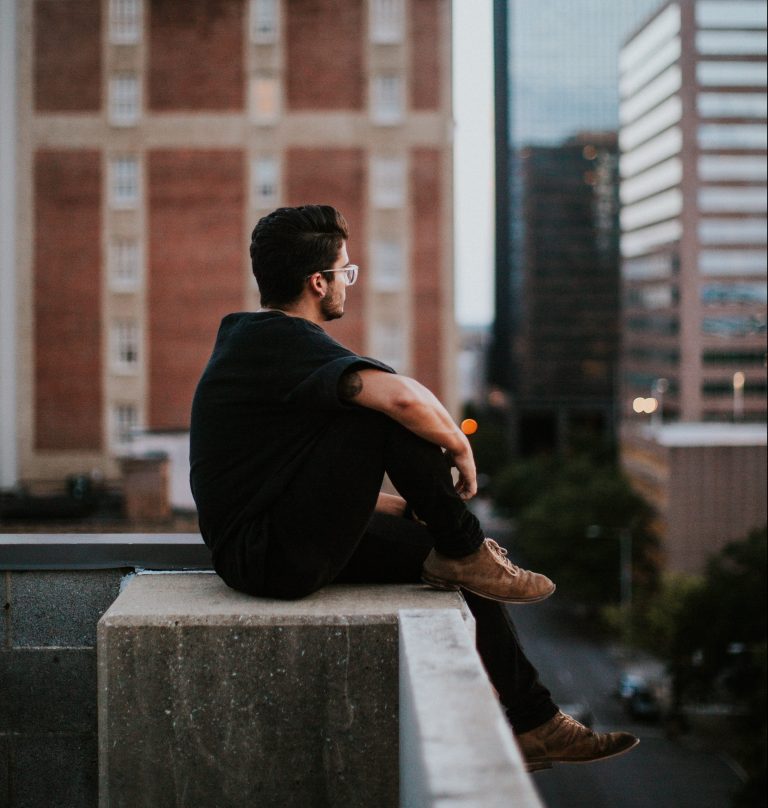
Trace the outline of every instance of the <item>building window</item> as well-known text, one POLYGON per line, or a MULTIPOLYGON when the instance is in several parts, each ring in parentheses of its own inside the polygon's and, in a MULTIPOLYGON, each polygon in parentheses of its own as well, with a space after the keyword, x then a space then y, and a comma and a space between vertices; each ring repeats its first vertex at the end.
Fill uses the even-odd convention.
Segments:
POLYGON ((118 451, 127 449, 130 445, 137 430, 138 426, 138 410, 136 405, 128 403, 118 403, 113 406, 112 411, 112 445, 114 450, 118 451))
POLYGON ((118 320, 113 324, 112 335, 112 364, 114 372, 120 374, 132 374, 137 371, 139 362, 139 327, 135 320, 118 320))
POLYGON ((720 213, 724 212, 747 213, 758 213, 765 212, 768 208, 768 199, 766 195, 766 185, 753 187, 737 187, 715 186, 701 188, 698 193, 698 206, 700 211, 720 213))
POLYGON ((697 98, 697 106, 700 117, 722 118, 751 118, 764 119, 768 114, 768 100, 764 94, 760 93, 700 93, 697 98))
POLYGON ((699 222, 698 233, 701 243, 706 245, 715 244, 766 244, 768 237, 764 218, 731 218, 727 219, 704 219, 699 222))
POLYGON ((726 284, 710 283, 701 287, 701 301, 706 306, 715 306, 733 304, 742 306, 747 305, 764 305, 768 300, 768 290, 764 284, 752 283, 744 283, 726 284))
POLYGON ((752 0, 699 0, 695 6, 696 22, 700 28, 766 28, 766 4, 752 0))
POLYGON ((727 365, 764 366, 766 362, 766 351, 729 352, 708 351, 703 353, 703 363, 710 365, 727 365))
POLYGON ((373 207, 381 209, 393 209, 402 208, 405 204, 405 160, 397 157, 376 157, 372 159, 371 170, 372 177, 371 186, 373 207))
POLYGON ((765 149, 768 144, 768 132, 764 124, 706 124, 698 126, 698 139, 700 148, 705 149, 765 149))
POLYGON ((395 125, 403 121, 404 111, 404 102, 403 81, 399 75, 386 74, 372 77, 372 120, 379 125, 395 125))
POLYGON ((257 44, 272 44, 277 40, 278 30, 278 16, 279 10, 277 0, 251 0, 250 7, 250 26, 251 40, 257 44))
POLYGON ((253 198, 253 207, 258 208, 272 208, 277 204, 279 196, 279 167, 278 160, 271 156, 263 156, 253 159, 251 165, 251 179, 253 198))
POLYGON ((135 44, 139 42, 141 37, 141 0, 110 0, 109 7, 109 23, 110 41, 114 44, 135 44))
POLYGON ((111 191, 110 196, 112 207, 116 209, 133 209, 138 205, 139 197, 139 165, 137 157, 120 157, 111 159, 110 166, 110 183, 111 191))
POLYGON ((752 181, 768 178, 768 161, 765 156, 737 155, 702 155, 698 162, 698 171, 700 179, 713 181, 728 180, 741 180, 752 181))
POLYGON ((760 31, 699 31, 696 35, 696 44, 699 53, 707 55, 765 55, 768 50, 768 44, 764 33, 760 31))
POLYGON ((767 80, 764 61, 748 62, 720 61, 712 61, 708 62, 699 62, 696 67, 697 80, 701 86, 720 86, 724 87, 737 86, 766 86, 767 80))
POLYGON ((371 279, 372 285, 376 291, 389 292, 395 292, 402 289, 405 274, 404 269, 404 261, 402 245, 394 239, 382 239, 374 241, 372 248, 372 265, 373 275, 371 279))
POLYGON ((138 77, 132 73, 120 73, 110 78, 109 95, 110 122, 117 126, 133 126, 138 122, 140 105, 139 96, 139 84, 138 77))
POLYGON ((766 334, 766 315, 759 316, 753 315, 732 315, 719 317, 703 317, 702 322, 702 333, 707 336, 726 337, 742 337, 766 334))
POLYGON ((403 41, 404 17, 404 0, 372 0, 371 9, 371 41, 377 44, 395 44, 403 41))
POLYGON ((397 370, 402 372, 406 364, 406 333, 402 323, 392 320, 374 322, 372 330, 372 356, 397 370))
POLYGON ((251 118, 253 122, 260 124, 271 124, 277 121, 280 113, 279 82, 277 78, 266 76, 251 77, 251 118))
POLYGON ((699 254, 699 270, 702 275, 713 276, 764 276, 766 267, 768 263, 768 255, 765 250, 702 250, 699 254))
POLYGON ((140 277, 140 262, 139 247, 137 239, 131 238, 114 238, 110 246, 110 285, 113 290, 119 292, 133 292, 139 287, 140 277))

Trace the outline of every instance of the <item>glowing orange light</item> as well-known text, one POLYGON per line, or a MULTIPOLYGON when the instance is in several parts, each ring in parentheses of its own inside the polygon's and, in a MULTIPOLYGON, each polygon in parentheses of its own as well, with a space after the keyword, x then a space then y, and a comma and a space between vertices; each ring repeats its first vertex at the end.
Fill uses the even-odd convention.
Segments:
POLYGON ((465 435, 471 435, 475 433, 478 428, 478 424, 476 420, 469 418, 470 419, 465 419, 461 422, 460 427, 462 431, 465 435))

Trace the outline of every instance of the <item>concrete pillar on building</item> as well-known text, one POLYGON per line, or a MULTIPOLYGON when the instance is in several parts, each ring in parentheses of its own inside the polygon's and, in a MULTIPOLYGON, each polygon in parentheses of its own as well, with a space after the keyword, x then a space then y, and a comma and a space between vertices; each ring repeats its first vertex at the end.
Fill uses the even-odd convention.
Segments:
POLYGON ((17 383, 16 366, 17 344, 16 309, 16 172, 15 168, 16 154, 16 0, 0 0, 0 119, 3 123, 0 127, 0 490, 14 487, 18 481, 18 459, 16 417, 16 395, 17 383))

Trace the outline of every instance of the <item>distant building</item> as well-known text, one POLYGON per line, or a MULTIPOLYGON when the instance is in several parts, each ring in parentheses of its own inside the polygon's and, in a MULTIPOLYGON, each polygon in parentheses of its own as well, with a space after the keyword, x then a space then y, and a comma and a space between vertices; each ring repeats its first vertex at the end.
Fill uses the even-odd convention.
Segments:
POLYGON ((515 409, 519 432, 518 447, 522 455, 553 447, 582 429, 603 436, 613 435, 614 388, 619 344, 618 319, 618 158, 615 134, 584 134, 559 146, 533 147, 519 151, 519 169, 524 227, 520 229, 520 295, 517 331, 513 344, 516 368, 515 409))
POLYGON ((744 539, 752 529, 765 527, 767 517, 767 476, 766 432, 763 425, 751 424, 678 423, 623 429, 621 445, 622 465, 633 486, 654 508, 658 516, 657 531, 662 541, 662 563, 665 569, 675 572, 703 573, 708 557, 721 550, 728 542, 744 539))
POLYGON ((133 429, 173 432, 187 427, 193 389, 209 353, 221 315, 259 306, 248 258, 249 233, 258 218, 281 204, 328 203, 340 207, 351 224, 350 257, 362 267, 346 317, 329 330, 344 343, 417 377, 453 407, 455 349, 452 282, 451 20, 449 0, 78 0, 4 1, 0 63, 15 70, 16 88, 0 85, 3 120, 3 186, 16 173, 17 196, 3 195, 2 233, 11 236, 16 257, 3 247, 0 285, 13 296, 14 324, 0 331, 0 417, 15 400, 19 417, 0 431, 1 485, 59 479, 68 473, 98 468, 113 477, 133 429))
POLYGON ((760 0, 683 0, 667 3, 627 41, 621 52, 621 175, 624 324, 621 412, 624 419, 647 420, 647 415, 632 413, 635 399, 652 398, 662 405, 664 420, 699 421, 766 421, 766 4, 760 0))
POLYGON ((617 61, 620 46, 629 31, 658 4, 658 0, 541 0, 495 0, 496 174, 496 308, 489 368, 490 383, 506 395, 518 450, 523 453, 565 445, 574 428, 587 427, 604 436, 613 435, 618 328, 618 242, 616 150, 615 134, 618 129, 617 61))

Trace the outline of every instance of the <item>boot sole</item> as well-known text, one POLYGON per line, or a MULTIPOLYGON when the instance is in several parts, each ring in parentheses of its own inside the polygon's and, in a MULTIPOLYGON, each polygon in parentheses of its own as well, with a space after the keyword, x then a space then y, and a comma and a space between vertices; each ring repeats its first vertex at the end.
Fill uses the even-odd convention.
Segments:
POLYGON ((640 740, 636 739, 634 743, 626 748, 608 755, 587 759, 576 760, 564 758, 552 757, 541 759, 526 759, 526 765, 532 767, 529 771, 535 771, 542 768, 550 767, 554 763, 577 764, 586 764, 598 762, 618 757, 630 751, 639 745, 640 740))
POLYGON ((460 584, 442 579, 434 578, 426 574, 422 574, 422 581, 433 588, 444 591, 457 591, 464 589, 481 597, 499 602, 523 604, 540 602, 548 598, 554 593, 556 586, 554 586, 550 592, 526 598, 509 598, 485 592, 468 586, 464 584, 460 584))

